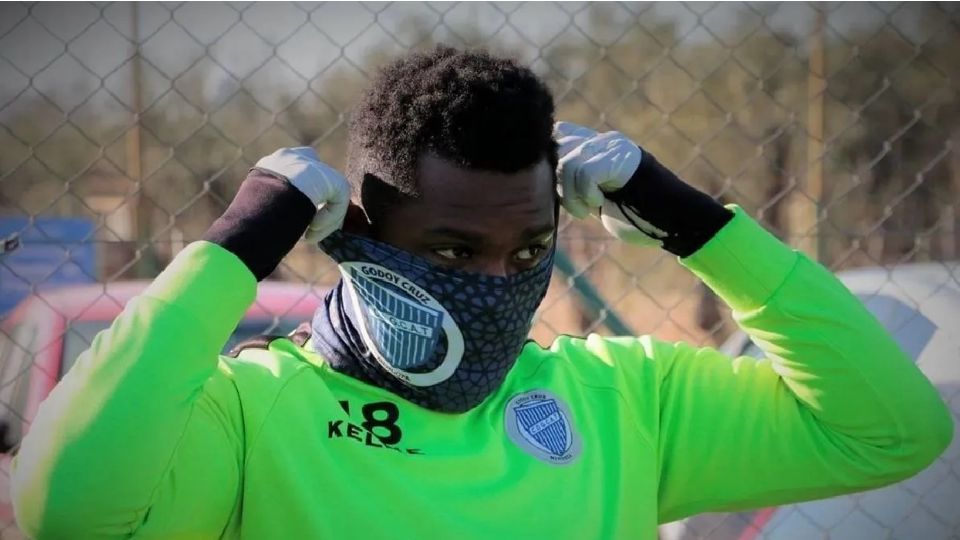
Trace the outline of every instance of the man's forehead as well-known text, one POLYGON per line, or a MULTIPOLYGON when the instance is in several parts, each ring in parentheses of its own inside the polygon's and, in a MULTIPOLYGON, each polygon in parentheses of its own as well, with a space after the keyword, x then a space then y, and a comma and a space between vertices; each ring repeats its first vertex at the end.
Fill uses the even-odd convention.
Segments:
POLYGON ((530 168, 516 173, 498 173, 459 168, 453 163, 434 157, 421 160, 418 179, 418 196, 405 200, 388 213, 385 226, 394 231, 394 236, 414 235, 424 239, 457 238, 476 244, 509 244, 528 241, 551 234, 555 228, 555 214, 557 203, 554 175, 546 159, 530 168))
POLYGON ((430 205, 440 205, 467 209, 490 208, 514 208, 519 211, 536 212, 543 207, 552 209, 556 195, 554 174, 546 158, 527 169, 512 173, 504 173, 462 168, 451 162, 435 156, 427 155, 420 160, 417 181, 420 202, 430 205))

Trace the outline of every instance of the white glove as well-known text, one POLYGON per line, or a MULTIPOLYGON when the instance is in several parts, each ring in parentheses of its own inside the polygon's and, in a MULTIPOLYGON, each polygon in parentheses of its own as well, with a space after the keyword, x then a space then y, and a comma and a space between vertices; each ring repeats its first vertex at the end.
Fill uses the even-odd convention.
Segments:
POLYGON ((592 129, 567 122, 557 122, 554 127, 554 137, 559 145, 559 159, 557 171, 561 201, 566 211, 576 218, 581 219, 592 213, 599 216, 605 228, 616 237, 624 241, 641 245, 662 246, 662 239, 668 234, 639 217, 633 211, 606 198, 604 194, 612 193, 624 187, 638 169, 644 152, 622 133, 614 131, 599 133, 592 129))
POLYGON ((294 148, 282 148, 269 155, 261 158, 254 167, 268 171, 285 178, 295 187, 309 198, 318 209, 304 236, 309 242, 318 242, 342 226, 350 198, 350 186, 343 175, 331 167, 321 162, 313 149, 309 147, 298 147, 294 148))

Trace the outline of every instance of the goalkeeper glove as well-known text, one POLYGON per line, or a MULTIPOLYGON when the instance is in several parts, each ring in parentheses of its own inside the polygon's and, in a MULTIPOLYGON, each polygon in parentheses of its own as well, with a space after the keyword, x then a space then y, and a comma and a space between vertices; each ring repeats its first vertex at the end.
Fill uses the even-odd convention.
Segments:
POLYGON ((621 133, 614 131, 602 133, 569 122, 558 122, 554 128, 554 136, 559 146, 559 161, 557 170, 561 200, 568 213, 579 219, 591 213, 599 216, 605 228, 616 237, 627 242, 642 245, 657 245, 681 257, 691 255, 711 238, 732 218, 733 213, 708 195, 685 183, 621 133))
POLYGON ((230 205, 205 234, 203 239, 220 245, 237 256, 251 271, 258 281, 269 276, 306 230, 306 238, 312 242, 317 242, 342 226, 349 202, 350 188, 345 178, 337 171, 321 162, 311 147, 282 148, 259 160, 242 184, 230 205))

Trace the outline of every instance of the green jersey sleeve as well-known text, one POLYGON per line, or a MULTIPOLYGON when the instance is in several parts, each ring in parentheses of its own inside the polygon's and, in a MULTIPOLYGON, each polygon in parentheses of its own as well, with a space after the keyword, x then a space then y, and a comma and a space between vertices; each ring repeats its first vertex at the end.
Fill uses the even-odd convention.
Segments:
POLYGON ((952 436, 952 419, 936 390, 863 305, 826 269, 784 245, 737 208, 735 217, 710 242, 681 263, 695 273, 733 309, 736 321, 765 352, 765 359, 727 357, 712 349, 647 340, 644 354, 657 364, 659 483, 659 520, 669 521, 700 512, 744 509, 831 496, 893 483, 922 470, 946 448, 952 436))
POLYGON ((108 330, 102 331, 41 406, 13 464, 12 496, 19 525, 33 538, 127 538, 136 533, 163 531, 161 536, 174 537, 177 530, 206 531, 217 537, 232 514, 238 498, 244 439, 238 400, 227 376, 218 371, 219 351, 255 297, 256 280, 235 256, 214 244, 199 241, 187 247, 141 296, 130 302, 108 330), (193 506, 203 512, 183 511, 193 506), (174 506, 181 510, 171 518, 174 506))

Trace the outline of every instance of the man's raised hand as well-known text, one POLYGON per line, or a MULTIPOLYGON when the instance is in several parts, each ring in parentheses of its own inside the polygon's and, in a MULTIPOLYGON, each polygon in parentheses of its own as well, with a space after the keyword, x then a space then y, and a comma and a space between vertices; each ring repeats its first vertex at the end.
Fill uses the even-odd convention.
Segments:
POLYGON ((315 151, 309 147, 298 147, 294 148, 282 148, 260 159, 254 167, 282 177, 310 199, 317 210, 304 236, 310 242, 318 242, 342 226, 350 198, 350 188, 346 179, 336 170, 320 161, 315 151))
POLYGON ((339 172, 320 162, 315 152, 307 147, 281 149, 261 159, 250 172, 226 210, 211 226, 203 236, 204 240, 215 243, 236 255, 250 270, 258 281, 270 275, 302 236, 315 243, 342 226, 349 202, 350 189, 346 180, 339 172))
POLYGON ((629 208, 610 199, 611 195, 623 188, 633 177, 640 166, 644 153, 638 146, 620 132, 613 131, 601 133, 589 128, 568 122, 557 122, 554 127, 554 137, 559 146, 558 178, 562 204, 567 211, 576 218, 581 219, 592 213, 600 218, 604 226, 611 234, 624 241, 640 245, 661 246, 666 233, 643 219, 629 208))

